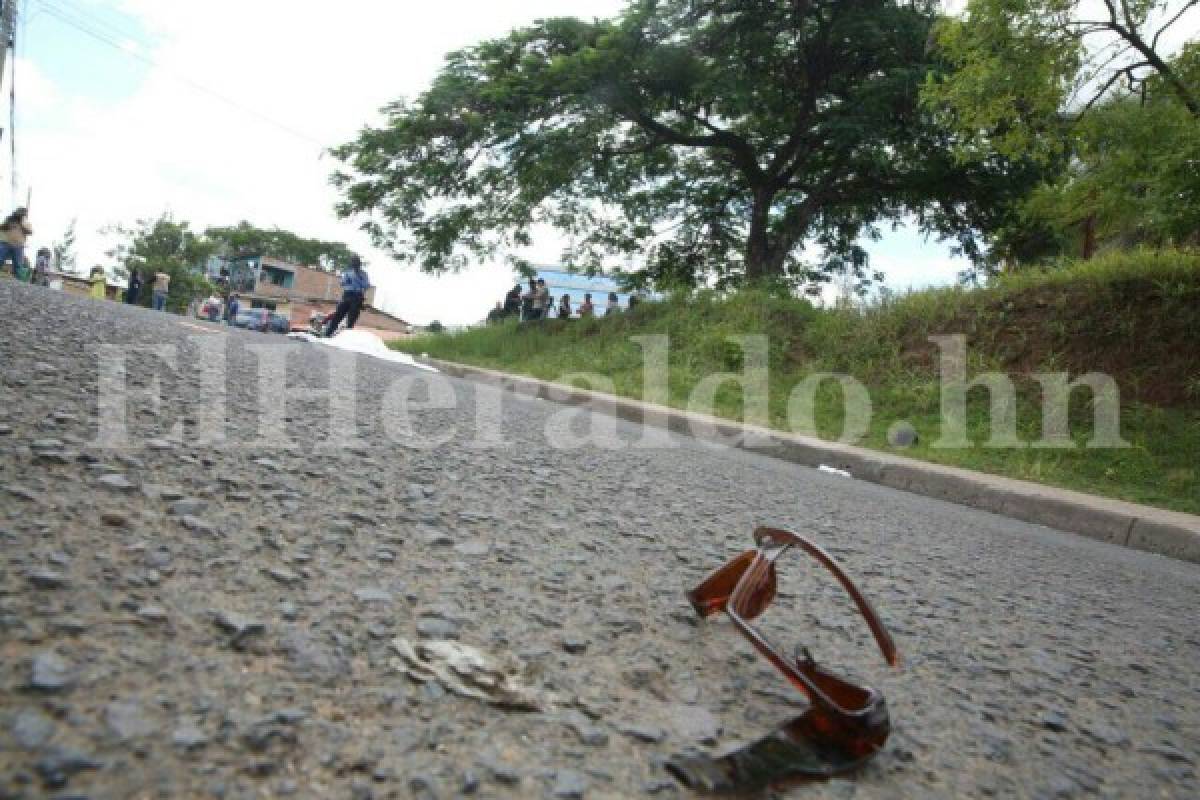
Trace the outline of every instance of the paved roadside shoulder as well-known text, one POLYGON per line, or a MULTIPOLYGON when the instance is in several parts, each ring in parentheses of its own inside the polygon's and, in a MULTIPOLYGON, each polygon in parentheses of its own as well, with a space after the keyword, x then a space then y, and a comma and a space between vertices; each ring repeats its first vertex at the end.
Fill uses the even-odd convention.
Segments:
POLYGON ((519 394, 568 405, 588 406, 589 410, 669 430, 701 440, 718 442, 789 462, 814 467, 824 465, 849 472, 854 478, 991 512, 1103 541, 1200 564, 1200 517, 920 460, 775 430, 532 378, 425 357, 419 359, 454 377, 484 383, 519 394))

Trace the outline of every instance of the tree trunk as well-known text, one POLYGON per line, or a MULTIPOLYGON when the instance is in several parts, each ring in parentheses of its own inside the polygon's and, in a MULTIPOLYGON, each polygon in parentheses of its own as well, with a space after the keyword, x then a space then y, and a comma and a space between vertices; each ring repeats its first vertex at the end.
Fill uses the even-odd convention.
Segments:
POLYGON ((1083 226, 1082 259, 1087 260, 1091 259, 1095 253, 1096 247, 1096 221, 1095 214, 1091 213, 1084 219, 1083 226))
POLYGON ((758 283, 771 276, 773 271, 779 271, 772 264, 772 252, 769 236, 769 214, 774 195, 770 188, 759 187, 754 189, 754 198, 745 255, 745 276, 747 284, 758 283))

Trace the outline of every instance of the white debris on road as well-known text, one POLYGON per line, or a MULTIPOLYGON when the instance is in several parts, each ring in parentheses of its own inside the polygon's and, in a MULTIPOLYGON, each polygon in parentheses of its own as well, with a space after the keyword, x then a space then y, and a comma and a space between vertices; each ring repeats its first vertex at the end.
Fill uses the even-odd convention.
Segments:
POLYGON ((422 683, 437 680, 448 690, 464 696, 479 699, 501 708, 524 711, 544 711, 549 703, 523 682, 519 666, 513 663, 503 663, 473 647, 448 640, 441 640, 413 643, 403 638, 395 638, 391 644, 402 659, 393 659, 392 666, 422 683))
POLYGON ((818 470, 827 473, 849 478, 853 477, 850 472, 825 465, 819 465, 818 470))
POLYGON ((439 372, 435 368, 418 362, 409 354, 392 350, 377 336, 369 332, 350 329, 343 331, 331 338, 317 337, 309 333, 297 332, 289 334, 289 338, 316 343, 405 365, 431 372, 439 372))

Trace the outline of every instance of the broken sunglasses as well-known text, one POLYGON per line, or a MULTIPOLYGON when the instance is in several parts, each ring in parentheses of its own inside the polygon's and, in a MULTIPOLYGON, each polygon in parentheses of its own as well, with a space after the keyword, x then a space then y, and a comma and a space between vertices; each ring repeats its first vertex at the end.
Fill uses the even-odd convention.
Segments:
POLYGON ((758 548, 744 552, 713 573, 686 596, 703 618, 724 610, 741 634, 810 701, 810 708, 766 737, 721 757, 681 756, 666 762, 667 769, 689 788, 713 792, 747 791, 804 778, 822 779, 858 768, 882 748, 891 730, 885 699, 878 690, 857 685, 818 666, 804 648, 794 660, 786 658, 749 623, 764 612, 776 595, 776 560, 794 546, 806 552, 831 571, 850 596, 865 619, 887 663, 896 667, 899 656, 894 642, 873 607, 826 551, 793 532, 760 526, 753 534, 758 548))

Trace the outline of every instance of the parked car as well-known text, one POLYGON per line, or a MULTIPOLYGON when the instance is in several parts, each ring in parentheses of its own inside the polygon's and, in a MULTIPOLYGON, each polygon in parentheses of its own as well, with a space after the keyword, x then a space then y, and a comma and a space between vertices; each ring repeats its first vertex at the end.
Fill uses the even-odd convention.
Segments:
POLYGON ((233 322, 233 326, 261 332, 266 332, 269 330, 271 313, 268 309, 260 308, 252 308, 239 311, 233 322))
POLYGON ((285 314, 275 312, 271 312, 269 316, 269 330, 274 333, 288 334, 291 329, 291 324, 290 317, 285 314))

